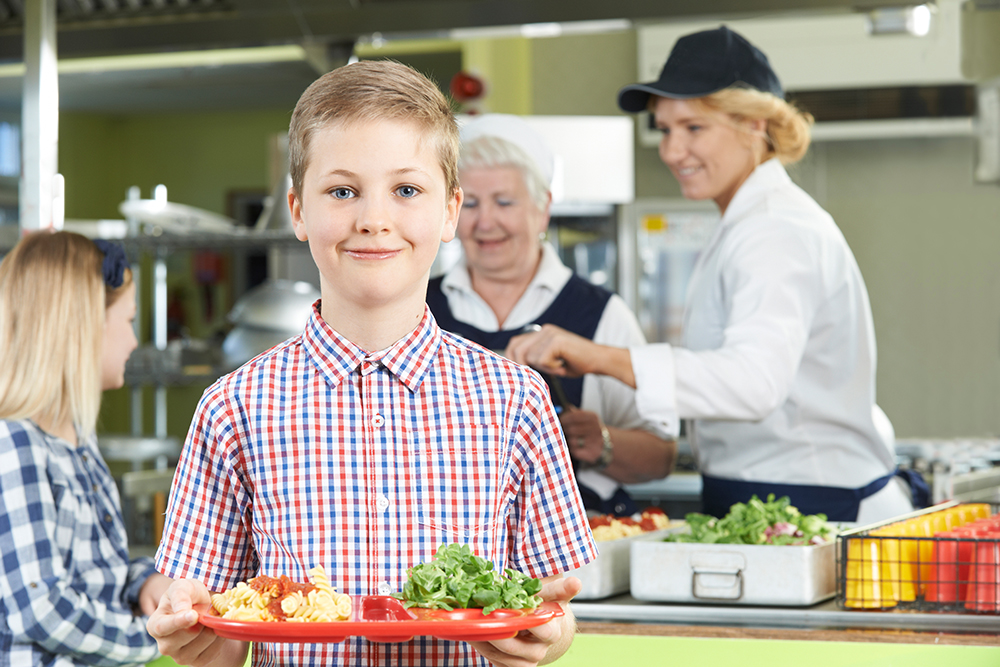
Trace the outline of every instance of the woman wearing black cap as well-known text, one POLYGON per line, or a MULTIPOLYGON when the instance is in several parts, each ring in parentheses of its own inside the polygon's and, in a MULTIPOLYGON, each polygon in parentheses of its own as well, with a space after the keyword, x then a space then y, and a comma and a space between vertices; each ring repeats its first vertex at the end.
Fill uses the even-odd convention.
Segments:
POLYGON ((804 513, 824 513, 833 520, 871 522, 912 510, 911 487, 896 475, 893 427, 875 402, 876 341, 867 291, 853 254, 832 218, 790 180, 783 166, 801 159, 809 146, 811 118, 784 101, 781 85, 763 53, 733 31, 722 27, 679 38, 656 82, 626 86, 619 94, 619 104, 625 112, 652 111, 661 132, 660 157, 678 180, 685 198, 714 200, 723 217, 713 237, 700 256, 689 283, 682 347, 660 344, 625 349, 600 346, 551 326, 512 341, 508 352, 514 360, 557 374, 606 373, 635 388, 639 412, 676 433, 680 419, 689 419, 689 437, 703 475, 704 511, 722 517, 733 503, 767 495, 786 496, 804 513))

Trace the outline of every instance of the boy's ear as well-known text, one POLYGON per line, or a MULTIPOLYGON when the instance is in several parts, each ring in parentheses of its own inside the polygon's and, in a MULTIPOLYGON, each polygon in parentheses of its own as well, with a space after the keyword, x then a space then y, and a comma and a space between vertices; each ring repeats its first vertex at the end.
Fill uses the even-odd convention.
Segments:
POLYGON ((302 216, 301 202, 294 189, 290 188, 287 194, 288 205, 295 234, 300 241, 308 241, 307 231, 302 216))
POLYGON ((458 219, 464 199, 464 192, 459 186, 449 198, 446 207, 446 217, 442 232, 442 242, 449 242, 455 237, 458 219))

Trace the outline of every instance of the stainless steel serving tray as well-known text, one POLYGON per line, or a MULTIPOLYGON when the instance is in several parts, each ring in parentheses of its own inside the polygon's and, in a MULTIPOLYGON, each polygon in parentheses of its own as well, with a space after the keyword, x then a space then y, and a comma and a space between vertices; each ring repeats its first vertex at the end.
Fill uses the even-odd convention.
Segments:
POLYGON ((630 556, 630 587, 632 596, 640 600, 654 601, 751 605, 808 606, 834 596, 836 591, 835 543, 815 546, 790 546, 677 543, 658 541, 636 541, 632 546, 630 556))
POLYGON ((633 544, 640 541, 659 541, 669 534, 685 527, 682 521, 675 526, 614 540, 596 542, 600 553, 594 561, 568 574, 579 578, 583 585, 581 592, 573 599, 577 600, 589 600, 600 599, 628 592, 630 584, 630 551, 633 544))

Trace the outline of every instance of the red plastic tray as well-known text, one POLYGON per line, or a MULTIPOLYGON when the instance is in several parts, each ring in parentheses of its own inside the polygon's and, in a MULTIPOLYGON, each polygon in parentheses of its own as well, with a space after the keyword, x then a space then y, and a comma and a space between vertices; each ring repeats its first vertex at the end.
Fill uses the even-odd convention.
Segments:
POLYGON ((450 611, 412 607, 407 610, 400 601, 390 596, 352 596, 352 614, 349 620, 330 622, 282 622, 240 621, 221 618, 208 604, 195 606, 202 624, 213 629, 219 636, 247 641, 293 643, 335 643, 343 641, 350 636, 362 636, 372 641, 388 643, 408 641, 415 636, 432 636, 442 639, 464 641, 487 641, 514 637, 519 631, 543 624, 564 614, 561 606, 555 602, 545 602, 535 609, 512 610, 498 609, 485 616, 480 609, 461 609, 450 611))

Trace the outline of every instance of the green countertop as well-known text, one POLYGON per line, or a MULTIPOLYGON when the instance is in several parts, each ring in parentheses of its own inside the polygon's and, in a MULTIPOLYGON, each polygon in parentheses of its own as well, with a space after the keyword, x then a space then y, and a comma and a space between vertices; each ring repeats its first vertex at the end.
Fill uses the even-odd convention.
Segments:
MULTIPOLYGON (((803 641, 578 634, 566 655, 556 663, 562 667, 606 667, 610 665, 637 666, 667 664, 685 667, 713 667, 717 665, 737 665, 741 667, 881 667, 1000 667, 1000 647, 884 643, 803 641)), ((175 663, 167 657, 150 663, 150 667, 174 667, 175 663)))

